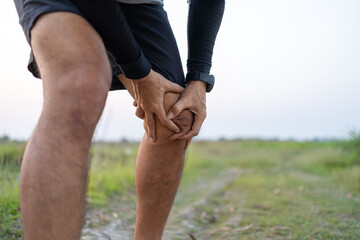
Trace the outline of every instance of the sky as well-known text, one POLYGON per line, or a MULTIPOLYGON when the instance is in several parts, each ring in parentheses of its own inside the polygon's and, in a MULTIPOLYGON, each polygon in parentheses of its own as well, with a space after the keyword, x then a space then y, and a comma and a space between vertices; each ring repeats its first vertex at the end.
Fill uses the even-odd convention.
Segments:
MULTIPOLYGON (((316 138, 346 138, 350 130, 360 128, 360 0, 237 0, 226 2, 225 14, 214 49, 212 73, 216 78, 215 86, 212 92, 207 95, 207 110, 208 114, 198 138, 204 139, 231 138, 272 138, 306 140, 316 138)), ((16 139, 26 140, 31 134, 40 115, 43 101, 42 94, 42 81, 33 77, 26 69, 30 49, 18 21, 18 17, 12 1, 0 1, 0 136, 4 134, 16 139)), ((120 139, 139 140, 144 132, 141 120, 136 118, 131 96, 125 91, 110 92, 103 115, 99 123, 93 139, 100 140, 115 141, 120 139)), ((177 40, 184 67, 186 62, 187 52, 186 29, 188 7, 185 0, 177 1, 165 0, 165 8, 177 40)))

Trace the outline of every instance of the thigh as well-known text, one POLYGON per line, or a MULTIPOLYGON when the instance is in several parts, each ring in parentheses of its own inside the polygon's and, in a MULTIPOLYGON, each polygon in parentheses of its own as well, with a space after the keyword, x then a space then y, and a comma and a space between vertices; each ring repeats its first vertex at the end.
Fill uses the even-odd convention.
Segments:
POLYGON ((42 77, 49 75, 62 75, 68 66, 71 69, 76 69, 77 66, 86 64, 108 64, 107 59, 106 52, 100 37, 85 19, 75 14, 66 12, 53 12, 42 15, 34 26, 31 31, 31 46, 33 51, 39 68, 41 72, 42 77))
POLYGON ((86 109, 88 105, 97 108, 101 109, 108 90, 110 89, 111 73, 110 65, 106 53, 105 48, 100 37, 92 27, 81 17, 75 14, 66 12, 52 12, 41 16, 31 31, 31 44, 41 76, 43 80, 44 90, 44 100, 46 104, 55 103, 73 108, 75 106, 86 109))
MULTIPOLYGON (((23 29, 29 44, 32 43, 33 27, 39 24, 36 23, 41 19, 41 22, 45 20, 43 16, 52 13, 72 13, 80 17, 85 18, 81 11, 77 7, 72 0, 14 0, 15 5, 19 16, 20 23, 23 29)), ((40 57, 36 55, 36 61, 32 50, 28 64, 28 70, 35 76, 33 77, 41 78, 37 61, 40 57)), ((113 83, 119 82, 116 76, 116 74, 120 73, 121 71, 117 65, 116 65, 111 53, 107 52, 107 56, 108 60, 105 61, 110 61, 113 73, 113 83)), ((86 32, 90 34, 89 42, 92 42, 94 37, 94 36, 98 34, 94 31, 86 32)), ((54 25, 54 29, 49 29, 49 35, 52 34, 51 30, 57 31, 60 27, 61 22, 54 25)), ((84 22, 83 26, 87 25, 86 28, 81 29, 83 34, 83 30, 89 29, 89 24, 85 23, 84 22)), ((70 30, 80 26, 68 26, 70 30)), ((103 51, 103 48, 97 48, 97 50, 103 51)), ((72 18, 76 18, 76 16, 72 16, 72 18)), ((113 89, 117 89, 116 85, 113 89)), ((80 35, 76 32, 75 30, 75 34, 80 35)), ((97 37, 98 41, 101 38, 97 37)), ((101 52, 101 57, 103 54, 101 52)))

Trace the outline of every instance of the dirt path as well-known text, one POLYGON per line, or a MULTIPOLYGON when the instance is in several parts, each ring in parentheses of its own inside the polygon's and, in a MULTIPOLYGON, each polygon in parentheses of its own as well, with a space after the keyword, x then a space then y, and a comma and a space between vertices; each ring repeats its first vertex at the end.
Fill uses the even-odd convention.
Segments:
MULTIPOLYGON (((163 238, 164 240, 183 239, 200 239, 194 237, 193 233, 199 231, 201 227, 198 219, 203 219, 207 218, 208 221, 212 221, 211 216, 206 216, 206 213, 199 211, 199 209, 206 207, 208 199, 220 192, 224 192, 227 186, 240 176, 242 170, 236 169, 228 169, 209 179, 200 179, 188 189, 180 189, 176 198, 175 204, 171 212, 163 238)), ((83 229, 82 235, 82 240, 129 240, 133 237, 135 214, 135 208, 134 203, 125 204, 123 203, 119 206, 112 206, 108 209, 99 211, 95 210, 89 210, 86 215, 85 219, 86 223, 83 229)))

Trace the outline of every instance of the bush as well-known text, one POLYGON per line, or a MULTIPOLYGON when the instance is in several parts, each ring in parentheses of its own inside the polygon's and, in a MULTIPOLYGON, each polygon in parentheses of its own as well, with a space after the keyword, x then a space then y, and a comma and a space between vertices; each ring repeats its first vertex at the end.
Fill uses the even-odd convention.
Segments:
POLYGON ((350 139, 344 142, 343 147, 343 148, 349 155, 349 159, 352 165, 360 165, 360 132, 356 131, 357 130, 353 130, 348 134, 350 135, 350 139))
POLYGON ((0 169, 3 167, 10 165, 15 166, 20 166, 21 164, 23 152, 24 152, 25 144, 20 142, 1 142, 0 140, 0 169))

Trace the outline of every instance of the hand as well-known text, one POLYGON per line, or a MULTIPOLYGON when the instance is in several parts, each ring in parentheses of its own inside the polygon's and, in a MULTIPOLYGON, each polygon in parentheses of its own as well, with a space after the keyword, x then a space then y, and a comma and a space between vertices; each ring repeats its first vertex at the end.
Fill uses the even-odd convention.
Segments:
POLYGON ((175 132, 179 132, 180 130, 175 123, 174 123, 169 119, 167 119, 166 114, 164 107, 164 96, 166 92, 182 93, 183 88, 176 84, 171 82, 155 71, 151 70, 149 74, 145 77, 137 80, 132 80, 135 98, 135 102, 137 103, 137 113, 141 109, 143 110, 145 119, 145 125, 146 131, 149 135, 151 141, 156 142, 156 137, 155 114, 157 115, 162 124, 171 130, 175 132))
POLYGON ((176 137, 178 139, 187 139, 186 148, 188 147, 193 137, 198 135, 203 122, 206 117, 206 83, 199 81, 190 81, 187 86, 182 92, 179 100, 173 105, 168 114, 168 118, 171 119, 175 118, 181 112, 185 109, 190 110, 194 115, 194 121, 191 130, 187 133, 181 137, 176 134, 172 137, 176 137))

